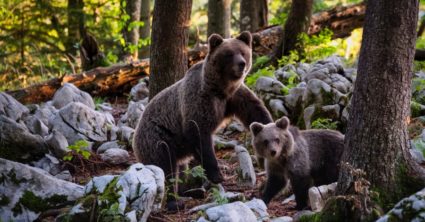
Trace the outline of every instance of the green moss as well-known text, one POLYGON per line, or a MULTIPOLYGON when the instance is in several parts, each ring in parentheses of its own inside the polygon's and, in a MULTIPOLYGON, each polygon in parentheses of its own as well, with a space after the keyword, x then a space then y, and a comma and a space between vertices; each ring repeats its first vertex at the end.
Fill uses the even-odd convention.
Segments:
POLYGON ((4 184, 7 181, 9 181, 16 185, 20 185, 19 184, 26 181, 24 178, 20 179, 17 178, 16 175, 15 171, 13 169, 6 174, 2 173, 0 176, 0 183, 4 184))
POLYGON ((4 206, 9 204, 10 203, 10 199, 5 195, 4 194, 0 195, 0 206, 4 206))
POLYGON ((66 195, 58 195, 56 194, 50 197, 44 199, 36 195, 32 192, 28 190, 26 190, 21 197, 12 210, 15 214, 19 214, 22 213, 22 207, 24 207, 36 213, 44 211, 48 209, 54 208, 68 200, 67 199, 66 195))
POLYGON ((313 213, 315 214, 308 215, 304 215, 300 217, 298 221, 301 222, 320 222, 321 220, 321 214, 319 213, 313 213))
POLYGON ((411 117, 416 117, 421 116, 425 113, 424 112, 422 108, 422 105, 420 103, 413 101, 411 101, 411 107, 410 105, 411 111, 411 117))

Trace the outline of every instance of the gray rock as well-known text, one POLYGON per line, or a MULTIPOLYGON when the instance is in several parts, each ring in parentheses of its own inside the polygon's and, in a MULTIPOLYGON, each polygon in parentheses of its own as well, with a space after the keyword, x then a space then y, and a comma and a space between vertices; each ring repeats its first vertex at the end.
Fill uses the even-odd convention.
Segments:
POLYGON ((324 115, 326 115, 327 118, 338 119, 339 119, 340 113, 340 109, 341 109, 339 105, 337 104, 333 104, 335 105, 326 105, 321 107, 321 109, 324 115))
POLYGON ((312 210, 317 212, 322 210, 327 199, 333 195, 335 191, 337 184, 336 182, 331 184, 317 187, 311 187, 308 191, 309 200, 312 210))
POLYGON ((259 220, 256 221, 269 221, 269 217, 270 217, 267 211, 267 207, 265 203, 261 199, 253 198, 253 199, 249 201, 244 203, 246 205, 254 212, 259 220))
POLYGON ((278 99, 271 99, 269 102, 269 106, 271 110, 273 115, 276 117, 288 116, 289 114, 284 105, 282 100, 278 99))
POLYGON ((144 99, 148 97, 149 95, 149 88, 148 86, 149 82, 149 78, 147 77, 143 79, 138 83, 138 84, 133 87, 132 88, 130 92, 131 100, 135 101, 139 101, 144 99))
POLYGON ((326 68, 322 68, 313 70, 309 73, 308 72, 305 76, 304 75, 302 81, 307 82, 313 79, 316 79, 321 80, 325 82, 331 82, 330 78, 329 77, 329 70, 326 68))
POLYGON ((134 129, 136 128, 137 124, 143 113, 145 109, 145 107, 141 101, 136 102, 130 101, 127 111, 121 118, 119 122, 118 126, 128 126, 134 129))
POLYGON ((0 92, 0 115, 3 115, 15 121, 16 121, 20 120, 22 116, 28 114, 29 112, 28 108, 23 105, 16 100, 11 96, 3 92, 0 92))
POLYGON ((147 221, 149 214, 153 211, 157 211, 161 208, 161 203, 164 197, 165 191, 165 179, 163 171, 158 167, 151 165, 145 165, 138 163, 131 166, 123 175, 119 176, 106 175, 99 177, 94 177, 85 187, 86 196, 92 193, 103 193, 106 187, 112 182, 116 180, 116 188, 119 189, 118 194, 120 196, 118 199, 119 209, 118 209, 121 214, 125 214, 130 213, 135 210, 137 217, 137 221, 147 221))
POLYGON ((46 126, 50 127, 49 124, 49 120, 58 110, 52 105, 51 101, 50 101, 43 104, 35 110, 34 114, 32 116, 38 119, 43 122, 46 126))
POLYGON ((250 209, 250 208, 243 203, 239 201, 231 203, 222 205, 210 208, 205 211, 206 215, 206 220, 204 217, 204 221, 229 222, 256 222, 257 220, 256 216, 255 215, 250 209))
POLYGON ((307 90, 304 95, 303 100, 305 105, 318 104, 334 104, 333 101, 333 96, 330 85, 320 80, 316 79, 311 79, 311 80, 307 82, 307 90), (333 103, 328 103, 331 102, 333 103))
POLYGON ((72 178, 73 180, 71 173, 67 170, 65 170, 55 175, 55 177, 59 179, 68 181, 72 181, 72 178))
POLYGON ((4 158, 12 160, 26 161, 30 161, 35 160, 42 158, 44 154, 48 152, 48 145, 46 144, 41 136, 31 134, 25 126, 17 123, 13 120, 3 115, 0 115, 0 158, 4 158))
POLYGON ((27 127, 31 133, 39 135, 43 137, 48 135, 49 133, 49 129, 41 120, 34 116, 29 116, 25 118, 24 122, 27 127))
POLYGON ((282 204, 286 204, 290 202, 291 201, 295 201, 295 195, 292 194, 292 195, 287 198, 283 201, 282 200, 282 204))
POLYGON ((244 146, 237 146, 234 148, 238 158, 239 162, 238 175, 238 185, 251 188, 255 187, 256 180, 256 176, 251 157, 249 153, 244 146))
POLYGON ((259 78, 258 78, 256 82, 255 87, 256 91, 263 92, 265 92, 277 94, 282 94, 282 90, 285 86, 280 82, 275 79, 269 77, 265 77, 263 76, 259 78))
POLYGON ((32 166, 42 169, 47 172, 54 176, 61 172, 61 168, 59 160, 53 156, 49 155, 50 154, 45 154, 45 156, 39 160, 31 163, 32 166))
POLYGON ((289 94, 283 97, 283 100, 285 105, 291 112, 295 112, 298 108, 301 108, 303 99, 303 96, 306 90, 306 88, 304 87, 295 87, 289 90, 289 94))
POLYGON ((95 105, 93 100, 91 96, 87 93, 78 89, 77 87, 70 83, 65 83, 61 88, 57 90, 53 97, 52 102, 53 106, 57 108, 58 109, 60 109, 66 106, 70 103, 75 102, 79 102, 86 105, 88 107, 92 109, 95 109, 95 105))
POLYGON ((56 130, 53 130, 51 134, 47 137, 45 141, 49 146, 50 151, 58 158, 61 159, 71 150, 67 147, 69 146, 67 139, 63 136, 63 134, 56 130))
POLYGON ((105 152, 106 150, 111 149, 121 149, 125 150, 125 147, 122 145, 118 143, 120 142, 116 141, 108 141, 110 142, 106 142, 101 145, 96 151, 97 154, 100 154, 105 152))
POLYGON ((425 163, 425 159, 423 155, 423 153, 416 149, 409 149, 410 153, 415 161, 419 164, 421 164, 425 163))
POLYGON ((334 88, 338 90, 340 92, 345 94, 350 92, 351 90, 352 92, 352 83, 346 78, 342 75, 338 74, 332 74, 331 73, 330 78, 332 81, 330 85, 334 88))
POLYGON ((293 220, 293 218, 288 216, 282 216, 284 217, 280 217, 271 219, 271 222, 292 222, 293 220))
POLYGON ((102 104, 98 104, 96 107, 99 111, 104 112, 109 112, 113 111, 113 107, 112 106, 110 103, 100 103, 102 104))
MULTIPOLYGON (((0 221, 34 221, 41 213, 38 208, 33 208, 36 206, 28 205, 28 201, 22 201, 26 198, 36 198, 45 203, 50 207, 54 207, 58 204, 68 201, 73 201, 82 196, 83 194, 83 187, 79 185, 55 178, 44 171, 40 169, 23 164, 10 161, 4 159, 0 159, 0 175, 2 175, 2 183, 0 183, 0 192, 2 200, 7 200, 10 202, 0 207, 0 221), (11 210, 15 208, 15 213, 11 210)), ((48 209, 42 209, 43 211, 48 209)))
POLYGON ((393 209, 392 209, 385 215, 379 219, 378 218, 377 222, 401 221, 408 221, 417 222, 425 220, 425 189, 422 190, 410 196, 403 199, 395 205, 393 209))
POLYGON ((303 116, 305 127, 306 129, 310 129, 312 124, 312 118, 314 115, 316 108, 313 104, 312 106, 308 106, 308 107, 304 109, 303 116))
POLYGON ((229 141, 228 141, 217 135, 213 135, 213 140, 216 147, 223 148, 233 148, 239 144, 239 142, 235 140, 229 141))
POLYGON ((111 120, 107 118, 104 114, 91 109, 85 105, 81 103, 77 102, 73 102, 60 109, 49 121, 50 125, 52 126, 52 130, 56 130, 60 132, 64 135, 67 140, 69 144, 73 144, 79 140, 83 140, 101 142, 108 140, 108 132, 114 124, 111 120))
POLYGON ((109 149, 108 149, 100 155, 102 160, 108 163, 113 164, 119 164, 126 163, 129 159, 129 155, 127 151, 123 149, 117 148, 111 148, 109 149))
POLYGON ((126 143, 131 146, 132 143, 135 130, 133 128, 126 126, 122 126, 120 127, 118 132, 119 136, 119 140, 120 140, 126 143))
POLYGON ((244 127, 240 122, 236 121, 232 121, 226 128, 226 133, 229 134, 236 132, 242 132, 246 129, 244 127))

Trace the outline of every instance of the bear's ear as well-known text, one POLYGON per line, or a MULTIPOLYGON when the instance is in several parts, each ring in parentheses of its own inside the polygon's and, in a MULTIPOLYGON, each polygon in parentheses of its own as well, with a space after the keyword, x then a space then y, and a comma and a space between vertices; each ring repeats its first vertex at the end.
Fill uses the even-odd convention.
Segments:
POLYGON ((275 122, 276 126, 284 130, 288 129, 288 128, 290 124, 290 123, 289 119, 286 117, 282 117, 282 118, 278 120, 275 122))
POLYGON ((208 38, 209 52, 211 52, 223 42, 223 38, 218 34, 213 34, 208 38))
POLYGON ((250 126, 250 130, 253 135, 256 136, 264 127, 261 123, 255 122, 253 122, 250 126))
POLYGON ((236 39, 240 40, 247 44, 250 48, 251 47, 252 41, 252 36, 250 32, 246 31, 245 31, 241 33, 236 39))

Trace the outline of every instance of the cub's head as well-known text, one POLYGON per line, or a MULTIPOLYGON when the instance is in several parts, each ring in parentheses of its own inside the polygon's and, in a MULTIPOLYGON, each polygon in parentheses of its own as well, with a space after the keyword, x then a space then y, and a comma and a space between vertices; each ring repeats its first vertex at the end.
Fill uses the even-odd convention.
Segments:
POLYGON ((211 35, 208 39, 208 43, 209 51, 206 60, 206 74, 211 81, 215 81, 225 87, 229 86, 238 88, 241 83, 242 83, 245 76, 250 70, 252 61, 252 35, 246 31, 241 33, 238 37, 229 39, 223 39, 220 35, 216 34, 211 35))
POLYGON ((277 159, 281 157, 287 157, 293 153, 293 149, 294 140, 292 135, 289 131, 289 127, 290 123, 288 117, 283 117, 274 123, 270 123, 266 125, 259 123, 255 122, 250 125, 250 130, 252 134, 252 144, 258 156, 268 159, 277 159))

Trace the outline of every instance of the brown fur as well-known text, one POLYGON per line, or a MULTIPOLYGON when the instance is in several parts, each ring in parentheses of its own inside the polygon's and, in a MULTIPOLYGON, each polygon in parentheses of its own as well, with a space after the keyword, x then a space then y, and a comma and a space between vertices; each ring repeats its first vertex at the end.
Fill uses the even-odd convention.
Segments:
POLYGON ((265 125, 258 123, 252 123, 250 127, 253 136, 252 143, 258 156, 266 159, 267 182, 263 193, 262 198, 266 204, 285 186, 289 177, 294 192, 297 205, 297 209, 301 210, 307 206, 308 194, 308 189, 313 185, 317 186, 331 183, 337 181, 338 177, 340 160, 344 147, 344 136, 337 131, 329 130, 299 130, 295 127, 291 127, 288 118, 284 117, 275 122, 265 125))
POLYGON ((235 116, 248 128, 249 124, 255 121, 266 123, 272 122, 271 116, 263 104, 243 83, 244 78, 251 66, 251 46, 252 38, 250 32, 244 32, 235 39, 224 39, 215 34, 209 37, 209 53, 204 61, 197 64, 190 68, 184 78, 161 92, 152 99, 146 108, 136 130, 133 143, 133 148, 138 161, 147 164, 153 164, 162 168, 166 176, 174 176, 178 165, 188 157, 193 157, 201 163, 209 180, 215 183, 223 182, 223 178, 219 170, 213 147, 212 135, 224 119, 235 116))

